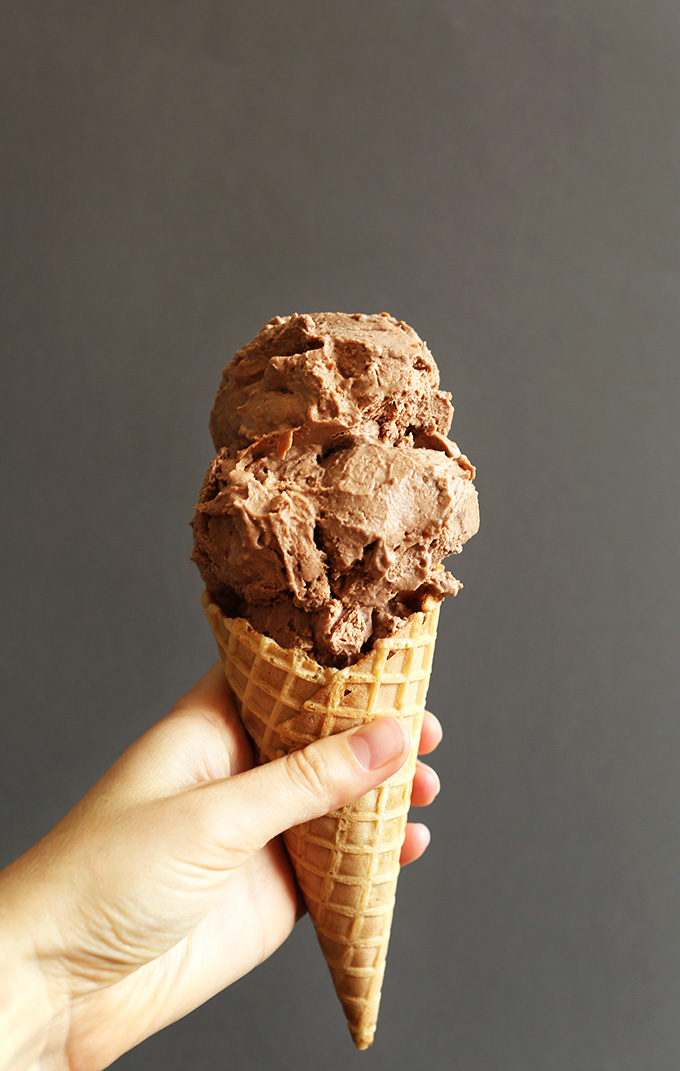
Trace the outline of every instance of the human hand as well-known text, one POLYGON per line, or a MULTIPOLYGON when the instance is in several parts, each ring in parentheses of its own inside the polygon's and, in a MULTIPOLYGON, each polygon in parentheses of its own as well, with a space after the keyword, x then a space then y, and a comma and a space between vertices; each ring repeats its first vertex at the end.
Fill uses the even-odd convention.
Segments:
MULTIPOLYGON (((8 1068, 30 1067, 39 1050, 51 1068, 98 1071, 148 1036, 195 1008, 268 957, 287 938, 301 910, 295 883, 279 832, 348 803, 396 772, 406 759, 409 739, 397 721, 383 718, 364 729, 326 738, 293 755, 258 768, 219 663, 169 713, 133 744, 70 813, 37 845, 0 874, 0 932, 13 934, 12 951, 22 973, 37 965, 51 1017, 28 1062, 8 1062, 8 1068)), ((436 773, 418 761, 411 800, 417 807, 430 803, 440 788, 436 773)), ((423 825, 407 824, 401 864, 415 860, 426 849, 430 834, 423 825)), ((434 715, 426 714, 419 752, 426 754, 438 745, 442 731, 434 715)))

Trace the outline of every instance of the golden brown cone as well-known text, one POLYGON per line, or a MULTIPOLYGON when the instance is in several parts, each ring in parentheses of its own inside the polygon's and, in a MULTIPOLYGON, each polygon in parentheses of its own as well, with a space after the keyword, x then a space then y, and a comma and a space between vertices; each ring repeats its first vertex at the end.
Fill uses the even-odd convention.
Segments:
POLYGON ((256 745, 260 762, 270 761, 318 739, 390 714, 407 724, 412 744, 408 759, 402 768, 382 785, 345 807, 285 832, 284 839, 357 1048, 364 1049, 371 1045, 376 1026, 399 869, 399 864, 436 637, 440 600, 431 597, 422 612, 412 614, 392 635, 376 641, 372 650, 351 666, 340 670, 320 665, 300 650, 284 649, 240 618, 226 618, 205 592, 202 603, 216 639, 225 674, 235 694, 242 721, 256 745))

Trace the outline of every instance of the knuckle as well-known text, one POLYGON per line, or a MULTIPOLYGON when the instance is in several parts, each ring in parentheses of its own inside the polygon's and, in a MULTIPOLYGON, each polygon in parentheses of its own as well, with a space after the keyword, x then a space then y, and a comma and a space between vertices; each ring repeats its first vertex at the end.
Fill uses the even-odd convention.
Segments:
POLYGON ((288 758, 288 764, 290 775, 296 786, 300 786, 314 796, 327 791, 328 785, 328 768, 324 759, 317 749, 312 746, 308 746, 303 749, 291 753, 288 758))

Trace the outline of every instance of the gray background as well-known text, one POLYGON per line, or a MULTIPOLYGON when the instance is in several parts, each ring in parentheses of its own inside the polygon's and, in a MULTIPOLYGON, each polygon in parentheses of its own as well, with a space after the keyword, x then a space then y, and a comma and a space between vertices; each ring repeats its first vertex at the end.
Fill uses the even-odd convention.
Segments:
POLYGON ((297 310, 392 311, 426 337, 457 406, 453 435, 478 466, 483 528, 454 566, 466 589, 445 611, 430 702, 447 726, 436 760, 444 789, 427 816, 434 840, 425 860, 403 873, 376 1046, 355 1055, 308 921, 265 966, 118 1062, 121 1069, 354 1067, 475 1071, 667 1071, 680 1061, 680 820, 677 617, 680 282, 680 7, 672 0, 446 0, 383 2, 53 2, 6 0, 2 5, 2 441, 3 453, 1 859, 5 863, 50 827, 132 739, 164 712, 215 656, 201 611, 187 523, 211 452, 206 421, 224 362, 272 315, 297 310))

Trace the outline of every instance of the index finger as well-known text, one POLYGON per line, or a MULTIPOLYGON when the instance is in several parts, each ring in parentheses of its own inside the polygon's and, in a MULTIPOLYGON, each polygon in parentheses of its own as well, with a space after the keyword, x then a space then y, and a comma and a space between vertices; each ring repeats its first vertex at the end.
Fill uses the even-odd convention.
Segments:
POLYGON ((441 724, 434 714, 425 710, 419 746, 417 753, 422 755, 429 754, 436 749, 442 738, 443 734, 443 730, 441 724))

